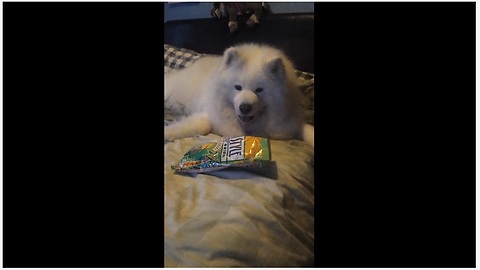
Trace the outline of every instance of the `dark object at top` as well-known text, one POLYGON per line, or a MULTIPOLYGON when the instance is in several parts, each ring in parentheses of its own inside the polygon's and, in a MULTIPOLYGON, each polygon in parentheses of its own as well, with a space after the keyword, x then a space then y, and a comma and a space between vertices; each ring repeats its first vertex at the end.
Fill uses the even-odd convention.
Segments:
MULTIPOLYGON (((314 13, 292 13, 288 14, 271 14, 263 16, 259 25, 252 29, 246 28, 239 31, 234 35, 230 34, 229 29, 224 26, 228 24, 228 18, 212 19, 214 18, 169 21, 164 23, 164 42, 177 47, 190 49, 200 53, 215 54, 223 54, 224 50, 229 47, 240 43, 253 42, 272 45, 284 51, 292 61, 296 69, 307 72, 314 73, 314 13)), ((247 17, 239 17, 239 23, 245 23, 247 17)))

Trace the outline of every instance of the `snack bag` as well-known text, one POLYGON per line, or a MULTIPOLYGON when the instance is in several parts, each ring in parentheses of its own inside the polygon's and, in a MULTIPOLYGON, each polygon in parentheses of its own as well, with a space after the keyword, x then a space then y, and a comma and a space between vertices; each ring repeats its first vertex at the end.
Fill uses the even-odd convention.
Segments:
POLYGON ((187 152, 176 166, 171 166, 172 169, 180 173, 199 173, 216 171, 228 168, 234 168, 257 169, 267 167, 271 164, 271 157, 269 140, 267 138, 251 136, 241 136, 237 137, 226 137, 219 140, 196 146, 187 152))

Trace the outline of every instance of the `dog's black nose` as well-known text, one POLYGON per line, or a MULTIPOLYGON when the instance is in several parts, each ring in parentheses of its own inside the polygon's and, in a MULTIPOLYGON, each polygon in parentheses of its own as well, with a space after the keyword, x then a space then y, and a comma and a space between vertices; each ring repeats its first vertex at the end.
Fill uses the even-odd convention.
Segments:
POLYGON ((241 112, 244 114, 248 114, 252 109, 252 106, 249 104, 241 104, 239 107, 241 112))

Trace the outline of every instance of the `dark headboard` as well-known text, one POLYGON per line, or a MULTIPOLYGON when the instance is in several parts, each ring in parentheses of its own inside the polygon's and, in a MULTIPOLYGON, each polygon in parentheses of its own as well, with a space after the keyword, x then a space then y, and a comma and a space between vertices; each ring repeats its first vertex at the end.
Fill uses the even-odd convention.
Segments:
POLYGON ((228 18, 214 19, 215 18, 170 21, 164 22, 164 42, 171 45, 182 48, 187 48, 201 53, 214 54, 222 54, 226 48, 235 44, 247 42, 256 42, 269 44, 283 50, 286 54, 293 62, 296 69, 307 72, 314 73, 314 13, 291 13, 289 14, 269 14, 262 17, 258 26, 252 29, 248 28, 245 24, 247 15, 239 17, 239 32, 231 35, 227 26, 228 22, 228 18))

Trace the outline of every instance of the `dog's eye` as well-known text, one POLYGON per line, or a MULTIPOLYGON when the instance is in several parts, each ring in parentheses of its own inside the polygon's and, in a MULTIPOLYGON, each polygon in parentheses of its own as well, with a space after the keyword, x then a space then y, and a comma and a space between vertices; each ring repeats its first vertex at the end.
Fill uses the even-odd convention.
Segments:
POLYGON ((242 90, 242 87, 239 85, 235 85, 235 89, 238 90, 242 90))
POLYGON ((262 92, 263 90, 263 88, 258 88, 254 91, 256 92, 259 93, 257 92, 262 92))

